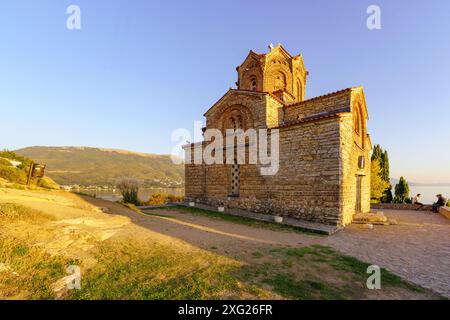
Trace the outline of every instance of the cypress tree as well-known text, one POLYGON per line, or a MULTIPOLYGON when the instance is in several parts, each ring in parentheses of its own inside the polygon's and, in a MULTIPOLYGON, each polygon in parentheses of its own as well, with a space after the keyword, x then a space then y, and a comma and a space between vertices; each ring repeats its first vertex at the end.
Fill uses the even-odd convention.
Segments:
POLYGON ((379 202, 380 200, 383 196, 385 191, 389 186, 388 182, 384 181, 381 175, 381 168, 380 164, 378 160, 373 160, 371 163, 371 199, 375 201, 375 202, 379 202))
POLYGON ((387 186, 383 193, 383 195, 380 200, 384 203, 391 203, 393 199, 392 192, 392 186, 390 183, 390 179, 389 158, 388 153, 385 149, 384 151, 378 143, 374 147, 371 159, 373 161, 378 161, 380 165, 380 175, 383 181, 387 182, 387 186))
POLYGON ((381 163, 382 167, 382 176, 385 181, 388 182, 390 181, 390 176, 389 178, 390 173, 389 166, 389 160, 388 153, 386 150, 381 154, 382 159, 381 163))
POLYGON ((393 199, 392 190, 392 186, 390 183, 388 187, 384 192, 382 199, 381 197, 381 202, 384 203, 392 203, 393 199))
POLYGON ((381 152, 382 154, 381 148, 379 144, 377 144, 376 146, 375 144, 373 151, 371 159, 372 161, 375 160, 379 160, 381 164, 381 152))
POLYGON ((394 203, 408 203, 412 200, 409 197, 409 186, 407 182, 404 178, 404 176, 400 177, 399 183, 395 186, 395 192, 394 203))

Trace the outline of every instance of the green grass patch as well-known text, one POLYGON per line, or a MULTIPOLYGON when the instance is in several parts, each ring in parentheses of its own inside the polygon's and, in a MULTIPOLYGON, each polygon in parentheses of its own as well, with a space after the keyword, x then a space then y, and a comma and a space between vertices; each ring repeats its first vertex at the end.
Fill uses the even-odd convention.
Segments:
POLYGON ((178 205, 170 207, 153 209, 146 209, 146 214, 154 214, 147 211, 160 210, 175 210, 187 212, 191 214, 201 216, 213 218, 259 228, 270 229, 268 230, 287 232, 296 232, 305 234, 316 235, 324 235, 319 231, 310 230, 292 226, 284 225, 273 222, 266 221, 262 221, 245 217, 242 217, 219 212, 199 208, 182 206, 183 205, 178 205))
POLYGON ((238 262, 203 251, 188 252, 164 245, 157 244, 147 247, 128 243, 123 245, 103 244, 96 254, 98 261, 97 265, 84 274, 83 279, 82 289, 74 292, 71 298, 78 299, 213 299, 231 296, 238 297, 237 293, 241 291, 240 285, 233 275, 239 265, 238 262))
POLYGON ((274 290, 283 296, 291 299, 308 300, 318 299, 323 300, 342 300, 351 298, 351 292, 345 291, 339 287, 316 278, 313 278, 298 280, 294 274, 290 273, 280 273, 263 281, 271 286, 272 286, 274 290))
POLYGON ((52 286, 57 280, 67 275, 65 269, 69 264, 64 258, 60 257, 51 256, 38 247, 30 246, 23 242, 17 239, 0 237, 0 299, 18 298, 23 299, 53 299, 55 296, 52 286))
POLYGON ((252 253, 252 256, 256 258, 260 258, 264 256, 262 252, 258 251, 256 251, 252 253))
POLYGON ((286 250, 286 254, 289 256, 299 257, 301 258, 308 254, 309 255, 319 255, 321 254, 320 251, 312 247, 303 247, 301 248, 290 248, 286 250))
MULTIPOLYGON (((318 245, 313 245, 313 246, 296 249, 287 249, 286 254, 290 256, 303 257, 307 255, 317 256, 311 259, 315 262, 322 263, 327 263, 337 271, 348 273, 363 280, 368 278, 367 268, 372 264, 364 262, 354 257, 341 254, 329 247, 318 245)), ((400 287, 412 290, 418 292, 424 292, 424 289, 407 281, 387 270, 381 267, 381 275, 382 285, 396 287, 400 287)))
MULTIPOLYGON (((292 299, 323 299, 327 300, 360 299, 373 292, 366 288, 366 281, 370 275, 366 272, 370 264, 342 254, 329 247, 318 245, 313 245, 308 247, 298 248, 267 248, 264 254, 264 263, 258 264, 256 259, 254 264, 245 267, 240 270, 238 277, 256 286, 269 286, 269 290, 285 298, 292 299)), ((381 269, 381 284, 383 290, 394 290, 400 288, 423 294, 426 290, 407 281, 384 269, 381 269)))

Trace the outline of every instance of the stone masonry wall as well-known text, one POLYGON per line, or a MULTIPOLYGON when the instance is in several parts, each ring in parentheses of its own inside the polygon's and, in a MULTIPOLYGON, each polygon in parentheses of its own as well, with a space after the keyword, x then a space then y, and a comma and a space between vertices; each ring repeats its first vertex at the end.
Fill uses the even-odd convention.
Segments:
POLYGON ((370 212, 370 168, 369 147, 365 150, 361 149, 355 142, 355 135, 353 127, 353 117, 351 113, 340 116, 341 155, 341 168, 342 172, 341 183, 341 199, 342 203, 341 210, 342 224, 345 225, 351 223, 353 215, 355 214, 356 206, 356 193, 357 177, 358 175, 362 176, 361 195, 361 206, 362 212, 370 212), (366 158, 365 169, 358 169, 358 157, 363 156, 366 158))
POLYGON ((261 176, 260 171, 260 166, 248 164, 241 165, 241 175, 240 196, 236 198, 229 197, 230 165, 225 165, 198 166, 186 165, 186 195, 189 200, 196 200, 213 205, 224 204, 229 207, 243 209, 255 212, 271 214, 278 214, 295 218, 335 225, 340 223, 339 199, 340 195, 339 181, 340 182, 339 140, 340 123, 338 118, 331 118, 280 129, 280 165, 278 173, 273 176, 261 176), (202 181, 195 181, 196 175, 205 179, 205 190, 203 194, 198 193, 202 181), (200 173, 204 169, 205 177, 200 173))

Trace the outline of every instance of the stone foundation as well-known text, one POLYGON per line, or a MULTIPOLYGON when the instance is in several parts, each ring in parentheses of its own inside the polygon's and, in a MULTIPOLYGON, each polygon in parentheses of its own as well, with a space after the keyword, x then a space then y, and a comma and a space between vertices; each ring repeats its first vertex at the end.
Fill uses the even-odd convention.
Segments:
POLYGON ((450 219, 450 207, 440 207, 439 209, 439 213, 447 219, 450 219))
MULTIPOLYGON (((376 210, 381 210, 385 209, 390 210, 415 210, 419 207, 418 205, 408 204, 371 204, 371 209, 376 210)), ((420 210, 423 211, 431 211, 432 209, 432 205, 424 205, 424 207, 420 210)))

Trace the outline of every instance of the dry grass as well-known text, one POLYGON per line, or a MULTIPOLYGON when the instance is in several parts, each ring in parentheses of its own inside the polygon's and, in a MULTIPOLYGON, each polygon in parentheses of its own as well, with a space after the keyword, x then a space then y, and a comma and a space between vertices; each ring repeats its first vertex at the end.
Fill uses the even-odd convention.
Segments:
POLYGON ((6 203, 0 203, 0 222, 13 222, 22 221, 32 223, 38 223, 51 220, 54 220, 54 217, 50 215, 37 210, 32 209, 24 206, 23 205, 6 203))

